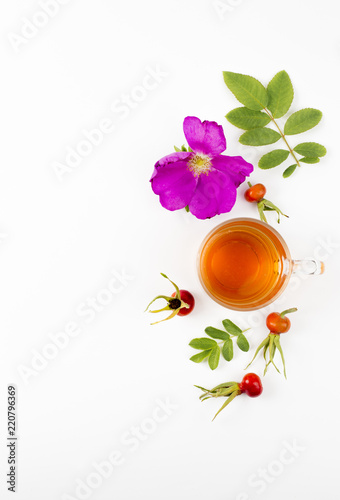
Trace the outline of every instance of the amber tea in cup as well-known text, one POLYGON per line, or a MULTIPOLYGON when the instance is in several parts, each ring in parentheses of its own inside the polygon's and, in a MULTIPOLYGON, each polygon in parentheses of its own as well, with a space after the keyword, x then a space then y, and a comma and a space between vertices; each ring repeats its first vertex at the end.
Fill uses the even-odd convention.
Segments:
POLYGON ((274 301, 283 291, 287 285, 292 272, 298 268, 303 272, 309 274, 321 274, 323 270, 323 264, 316 261, 292 261, 288 247, 279 233, 267 224, 257 220, 248 218, 238 218, 221 224, 208 234, 201 246, 198 257, 198 271, 200 280, 205 290, 215 301, 228 308, 238 310, 252 310, 261 308, 274 301))

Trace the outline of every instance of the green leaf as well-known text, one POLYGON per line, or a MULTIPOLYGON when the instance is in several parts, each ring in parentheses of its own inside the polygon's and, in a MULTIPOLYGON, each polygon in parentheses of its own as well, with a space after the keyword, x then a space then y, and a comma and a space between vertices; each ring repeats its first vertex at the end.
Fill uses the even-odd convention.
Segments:
POLYGON ((271 112, 274 118, 279 118, 285 115, 288 111, 292 103, 294 96, 294 92, 292 84, 289 76, 286 71, 281 71, 275 75, 268 85, 267 89, 268 95, 268 108, 271 112))
POLYGON ((271 120, 267 114, 260 111, 256 111, 249 109, 245 107, 239 107, 229 112, 226 116, 227 120, 232 124, 237 127, 244 130, 250 130, 254 128, 263 127, 268 124, 271 120))
POLYGON ((197 339, 193 339, 188 345, 195 349, 201 349, 203 350, 210 349, 214 348, 217 344, 214 340, 206 338, 195 338, 197 339))
POLYGON ((209 356, 211 352, 210 348, 209 350, 205 350, 200 353, 194 355, 189 359, 192 361, 196 363, 200 363, 201 362, 209 356))
POLYGON ((237 73, 227 72, 223 72, 224 80, 229 89, 240 102, 249 109, 258 111, 263 109, 267 106, 268 100, 267 91, 261 83, 253 77, 237 73))
POLYGON ((187 212, 191 211, 189 210, 189 206, 187 206, 189 205, 185 206, 186 213, 187 212))
POLYGON ((208 361, 211 369, 212 370, 216 369, 219 363, 220 355, 220 350, 219 346, 216 345, 211 351, 208 361))
POLYGON ((231 339, 227 339, 229 340, 226 340, 222 347, 222 354, 225 360, 230 361, 232 360, 233 356, 233 343, 231 339))
POLYGON ((259 168, 264 169, 269 169, 277 166, 287 159, 289 155, 289 151, 280 149, 278 149, 268 153, 261 157, 258 164, 259 168))
POLYGON ((267 128, 254 128, 256 129, 249 130, 242 134, 239 139, 239 142, 244 145, 255 146, 259 146, 271 144, 276 142, 282 137, 279 133, 271 129, 267 128))
POLYGON ((238 335, 243 332, 242 331, 239 327, 230 320, 228 319, 226 319, 222 321, 224 327, 227 332, 233 335, 238 335))
POLYGON ((325 156, 327 152, 326 148, 322 145, 314 142, 306 142, 298 145, 294 148, 294 151, 303 156, 310 157, 321 157, 325 156))
POLYGON ((283 172, 283 177, 286 178, 287 178, 291 175, 293 174, 297 167, 297 164, 294 164, 290 166, 283 172))
POLYGON ((174 146, 175 151, 177 152, 181 152, 182 150, 176 146, 174 146))
POLYGON ((226 339, 230 338, 229 334, 224 331, 217 329, 213 327, 208 327, 205 329, 205 333, 211 337, 214 338, 224 340, 228 340, 226 339))
POLYGON ((322 112, 316 109, 310 108, 306 108, 292 114, 288 119, 285 124, 284 131, 285 135, 293 135, 301 133, 306 131, 316 126, 320 121, 322 117, 322 112))
POLYGON ((317 157, 303 157, 305 158, 300 158, 299 161, 305 163, 310 164, 314 164, 319 162, 321 160, 317 157))
POLYGON ((249 343, 245 336, 242 333, 238 335, 237 340, 237 344, 240 349, 245 352, 248 352, 249 348, 249 343))

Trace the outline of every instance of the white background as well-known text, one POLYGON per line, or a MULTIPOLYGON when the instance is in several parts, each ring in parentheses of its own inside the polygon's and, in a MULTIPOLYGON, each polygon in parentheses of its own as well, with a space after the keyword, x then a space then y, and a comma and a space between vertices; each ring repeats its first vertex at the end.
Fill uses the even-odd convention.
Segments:
MULTIPOLYGON (((13 498, 6 488, 6 384, 16 383, 18 394, 18 500, 77 499, 76 486, 95 472, 94 463, 104 462, 115 449, 121 451, 124 462, 96 487, 82 496, 100 500, 170 499, 265 500, 338 498, 339 439, 338 426, 338 315, 340 252, 338 185, 340 181, 337 151, 339 131, 339 4, 334 0, 275 1, 267 0, 224 0, 225 9, 217 9, 212 0, 162 1, 71 0, 15 50, 12 40, 41 9, 37 0, 1 2, 1 107, 0 189, 1 419, 1 498, 13 498), (268 198, 290 215, 279 228, 296 259, 322 253, 326 262, 326 274, 294 282, 274 310, 297 306, 290 333, 281 338, 286 357, 288 381, 271 369, 264 379, 264 393, 258 400, 240 396, 211 424, 221 401, 198 402, 199 391, 192 384, 212 386, 227 380, 240 380, 256 346, 266 336, 265 313, 231 313, 209 299, 200 287, 195 268, 196 250, 209 229, 231 217, 257 217, 256 207, 244 202, 242 185, 234 211, 203 222, 184 212, 166 212, 148 185, 155 161, 185 142, 181 123, 188 114, 223 124, 230 156, 240 154, 253 163, 270 148, 246 148, 237 143, 240 132, 223 118, 228 111, 239 105, 223 83, 222 70, 252 74, 265 84, 282 68, 289 73, 296 91, 291 112, 306 106, 322 109, 324 117, 319 127, 290 142, 316 140, 328 147, 328 155, 317 165, 305 165, 288 180, 282 178, 283 165, 267 172, 256 168, 250 180, 267 184, 268 198), (219 327, 223 318, 254 325, 249 335, 252 350, 246 354, 238 351, 230 365, 222 360, 216 372, 188 361, 193 352, 187 343, 210 325, 219 327), (159 273, 164 271, 183 288, 190 289, 198 301, 193 315, 150 327, 150 316, 142 311, 154 295, 173 291, 159 273), (116 127, 78 166, 58 180, 54 162, 64 163, 68 148, 75 148, 84 137, 81 131, 95 129, 102 118, 111 118, 116 127), (24 378, 19 373, 23 366, 32 369, 33 352, 42 352, 51 341, 48 334, 62 332, 71 321, 76 323, 80 333, 42 369, 24 378), (105 290, 114 272, 124 271, 132 278, 92 320, 77 313, 78 306, 105 290), (111 104, 136 92, 149 70, 161 69, 162 80, 125 114, 111 110, 111 104), (152 429, 149 419, 162 399, 177 407, 134 447, 122 441, 134 426, 152 429), (282 450, 295 441, 299 449, 295 456, 282 450), (270 472, 261 483, 256 482, 265 469, 270 472)), ((261 375, 264 361, 260 357, 252 369, 261 375)))

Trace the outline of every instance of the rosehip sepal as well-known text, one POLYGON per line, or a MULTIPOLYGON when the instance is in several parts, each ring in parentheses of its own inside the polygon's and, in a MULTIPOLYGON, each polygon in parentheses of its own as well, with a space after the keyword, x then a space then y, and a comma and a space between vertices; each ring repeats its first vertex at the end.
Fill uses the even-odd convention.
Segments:
POLYGON ((153 325, 170 319, 177 315, 184 316, 190 313, 193 309, 195 304, 195 300, 192 294, 185 290, 180 290, 176 284, 168 278, 165 274, 161 273, 162 276, 170 281, 174 286, 176 291, 171 296, 161 295, 156 296, 148 305, 145 311, 149 309, 150 305, 158 299, 162 299, 166 300, 167 304, 166 306, 160 309, 156 310, 149 310, 150 313, 157 313, 162 312, 168 310, 172 311, 170 315, 162 320, 150 324, 153 325))
POLYGON ((263 389, 260 377, 253 373, 249 373, 245 375, 240 383, 234 382, 227 382, 219 385, 210 390, 197 385, 195 386, 203 391, 203 393, 200 397, 201 401, 214 397, 227 397, 226 401, 215 415, 213 419, 214 420, 218 414, 238 396, 244 393, 251 397, 257 397, 262 393, 263 389))

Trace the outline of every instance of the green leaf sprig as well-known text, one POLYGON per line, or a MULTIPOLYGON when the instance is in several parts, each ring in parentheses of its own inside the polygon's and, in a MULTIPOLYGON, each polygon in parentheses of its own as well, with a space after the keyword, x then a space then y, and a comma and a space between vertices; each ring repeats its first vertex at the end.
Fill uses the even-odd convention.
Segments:
POLYGON ((243 333, 250 329, 242 330, 230 320, 226 319, 221 322, 226 330, 221 330, 210 326, 205 329, 205 333, 212 338, 205 338, 207 337, 193 339, 189 344, 192 348, 202 351, 189 359, 194 362, 199 363, 208 358, 209 367, 213 370, 215 370, 219 363, 221 352, 223 357, 227 361, 231 361, 233 358, 234 352, 232 339, 236 337, 236 343, 240 350, 247 352, 249 349, 249 342, 243 333), (223 341, 219 343, 212 339, 218 339, 223 341))
POLYGON ((311 129, 319 123, 322 117, 322 112, 312 108, 306 108, 293 113, 286 121, 283 128, 278 124, 277 119, 284 117, 290 108, 294 97, 294 90, 289 75, 283 70, 275 75, 266 88, 256 79, 250 76, 231 72, 223 72, 224 81, 229 89, 243 106, 230 111, 226 116, 227 120, 235 126, 247 131, 240 136, 239 141, 242 145, 261 146, 273 144, 282 139, 287 149, 276 149, 262 156, 259 161, 258 166, 262 169, 269 169, 278 166, 291 156, 295 162, 283 171, 283 178, 289 177, 302 163, 311 164, 320 162, 320 158, 326 155, 326 148, 317 142, 307 142, 301 143, 292 148, 287 141, 287 136, 299 134, 311 129), (266 127, 270 122, 276 127, 277 131, 266 127))

